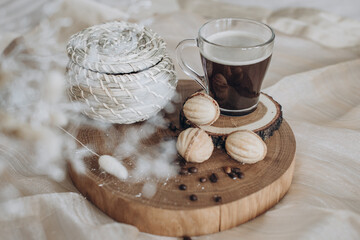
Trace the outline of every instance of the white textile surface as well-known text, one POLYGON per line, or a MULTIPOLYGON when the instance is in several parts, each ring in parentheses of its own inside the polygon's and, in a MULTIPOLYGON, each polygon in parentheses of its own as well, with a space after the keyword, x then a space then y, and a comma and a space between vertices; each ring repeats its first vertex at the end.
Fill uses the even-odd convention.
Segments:
MULTIPOLYGON (((348 18, 360 13, 359 1, 345 0, 341 9, 355 9, 347 16, 341 16, 320 10, 305 8, 310 6, 283 6, 283 1, 274 1, 278 9, 271 9, 266 2, 253 7, 254 1, 246 1, 246 6, 234 1, 171 1, 160 0, 114 1, 66 0, 60 1, 4 0, 0 5, 0 52, 15 38, 21 36, 25 39, 32 39, 39 34, 39 26, 54 26, 62 19, 72 19, 71 23, 58 30, 54 44, 65 51, 58 53, 60 61, 66 59, 65 46, 69 36, 85 27, 113 19, 122 19, 140 22, 150 27, 165 38, 170 54, 174 58, 174 51, 178 42, 186 38, 195 38, 198 29, 207 19, 221 17, 246 17, 265 21, 276 30, 276 42, 271 64, 264 83, 264 91, 274 97, 283 107, 284 117, 293 129, 297 143, 295 172, 293 182, 288 193, 279 203, 264 214, 245 224, 220 233, 192 238, 205 240, 248 239, 360 239, 360 24, 359 20, 348 18), (353 3, 353 8, 345 6, 353 3)), ((37 172, 30 166, 24 153, 0 134, 0 202, 0 239, 125 239, 129 240, 172 239, 139 232, 136 227, 116 222, 103 213, 78 193, 68 176, 64 181, 58 182, 37 172)), ((317 2, 316 8, 323 4, 326 10, 331 10, 327 0, 317 2)), ((193 63, 199 65, 199 58, 195 52, 193 63)), ((187 78, 178 68, 178 78, 187 78)), ((31 42, 29 48, 36 50, 36 42, 31 42)), ((4 77, 0 71, 0 84, 4 77)))

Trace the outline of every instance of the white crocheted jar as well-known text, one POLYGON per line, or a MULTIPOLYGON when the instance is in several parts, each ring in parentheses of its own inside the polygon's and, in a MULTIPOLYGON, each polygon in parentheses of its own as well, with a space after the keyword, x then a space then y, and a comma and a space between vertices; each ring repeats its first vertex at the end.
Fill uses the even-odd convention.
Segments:
POLYGON ((94 119, 113 123, 128 124, 145 120, 155 115, 170 101, 175 91, 177 82, 173 64, 166 52, 166 45, 163 39, 148 28, 131 23, 116 21, 90 27, 77 33, 71 37, 67 46, 67 52, 70 59, 67 68, 67 77, 70 84, 69 93, 71 100, 81 102, 85 104, 84 114, 94 119))

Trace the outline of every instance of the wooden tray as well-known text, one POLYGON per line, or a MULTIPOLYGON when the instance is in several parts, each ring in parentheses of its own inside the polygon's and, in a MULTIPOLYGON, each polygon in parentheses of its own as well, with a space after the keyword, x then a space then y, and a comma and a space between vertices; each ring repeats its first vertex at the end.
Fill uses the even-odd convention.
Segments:
MULTIPOLYGON (((159 235, 172 236, 195 236, 219 232, 237 226, 254 218, 272 207, 285 195, 289 188, 292 180, 295 163, 295 140, 292 130, 284 119, 279 129, 269 138, 265 140, 268 150, 266 158, 262 161, 252 165, 243 165, 230 158, 222 148, 215 148, 213 154, 209 160, 201 164, 187 164, 186 167, 196 166, 199 172, 188 175, 179 175, 166 181, 157 183, 157 193, 150 199, 141 197, 140 193, 144 183, 131 183, 122 181, 100 170, 96 156, 85 159, 87 171, 85 175, 77 174, 69 163, 69 174, 74 184, 83 195, 104 212, 117 221, 134 225, 141 231, 159 235), (224 166, 239 167, 244 174, 244 179, 231 179, 223 170, 224 166), (220 179, 213 184, 208 178, 212 173, 216 173, 220 179), (198 201, 189 201, 190 194, 197 194, 198 201), (179 190, 180 183, 188 186, 186 191, 179 190), (222 196, 222 202, 214 202, 214 196, 222 196), (206 177, 208 180, 204 183, 200 183, 199 177, 206 177)), ((87 127, 80 128, 77 136, 79 140, 85 144, 91 144, 99 155, 107 154, 112 156, 117 140, 126 134, 127 125, 114 125, 114 130, 107 132, 87 127)), ((199 88, 191 81, 179 81, 178 89, 183 99, 199 88)), ((161 130, 156 133, 157 139, 177 134, 169 130, 161 130)), ((168 117, 179 126, 178 119, 179 110, 168 117)), ((149 139, 149 145, 154 140, 149 139)))

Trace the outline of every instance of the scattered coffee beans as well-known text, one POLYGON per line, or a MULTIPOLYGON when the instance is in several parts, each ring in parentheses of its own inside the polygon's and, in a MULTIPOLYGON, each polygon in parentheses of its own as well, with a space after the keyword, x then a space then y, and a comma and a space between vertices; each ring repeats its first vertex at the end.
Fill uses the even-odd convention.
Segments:
POLYGON ((186 161, 183 159, 182 158, 179 162, 179 165, 182 167, 186 166, 186 161))
POLYGON ((207 181, 208 180, 204 177, 202 177, 198 180, 202 183, 203 183, 207 181))
POLYGON ((188 187, 184 184, 180 184, 182 185, 179 185, 179 189, 182 190, 186 190, 187 188, 188 187))
POLYGON ((177 130, 177 129, 176 125, 171 122, 170 121, 169 128, 172 132, 176 132, 177 130))
POLYGON ((236 173, 241 172, 240 168, 235 168, 237 167, 233 168, 230 170, 234 173, 236 173))
POLYGON ((179 172, 180 175, 187 175, 188 174, 188 170, 185 168, 181 168, 179 172))
POLYGON ((228 176, 233 179, 234 179, 238 178, 235 176, 238 176, 234 173, 230 172, 229 174, 228 172, 228 176))
POLYGON ((198 199, 196 195, 195 194, 191 194, 193 195, 190 195, 190 200, 193 201, 197 201, 198 199))
POLYGON ((216 183, 218 181, 218 177, 216 173, 212 173, 209 178, 211 182, 216 183))
POLYGON ((231 171, 232 169, 228 166, 227 166, 223 168, 224 172, 228 174, 232 172, 231 171))
POLYGON ((239 172, 237 173, 236 174, 239 179, 241 179, 245 176, 244 175, 242 172, 239 172))
POLYGON ((183 159, 179 157, 172 162, 174 165, 178 165, 182 167, 184 167, 186 165, 186 161, 183 159))
POLYGON ((214 201, 217 202, 221 202, 222 201, 222 197, 217 195, 214 196, 214 201))
POLYGON ((193 173, 197 173, 198 171, 199 170, 195 167, 190 167, 189 169, 188 167, 188 172, 193 173))

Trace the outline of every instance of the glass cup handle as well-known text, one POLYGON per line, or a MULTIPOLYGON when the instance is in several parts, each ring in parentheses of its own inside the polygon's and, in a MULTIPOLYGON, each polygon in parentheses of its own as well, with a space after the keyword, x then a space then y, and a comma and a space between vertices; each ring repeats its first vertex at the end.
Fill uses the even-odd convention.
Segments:
POLYGON ((208 90, 204 81, 204 76, 202 76, 197 73, 184 61, 182 57, 183 55, 183 50, 188 47, 197 47, 197 43, 196 39, 185 39, 178 44, 176 48, 176 58, 178 63, 180 67, 185 73, 186 74, 192 78, 206 91, 208 90))

